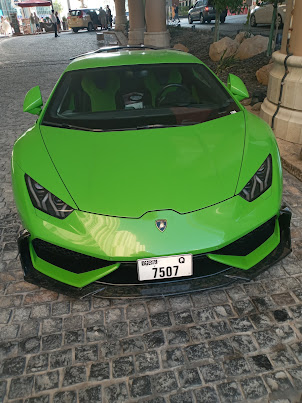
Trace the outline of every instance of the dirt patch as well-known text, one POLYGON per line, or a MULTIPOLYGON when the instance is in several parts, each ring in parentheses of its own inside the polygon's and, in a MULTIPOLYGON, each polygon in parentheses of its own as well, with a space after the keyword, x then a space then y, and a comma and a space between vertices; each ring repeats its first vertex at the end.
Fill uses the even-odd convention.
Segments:
POLYGON ((238 60, 231 60, 229 65, 224 66, 218 62, 213 62, 209 56, 209 47, 213 40, 213 33, 196 30, 174 27, 170 27, 169 29, 171 37, 171 46, 173 47, 175 44, 180 43, 186 46, 192 54, 202 61, 215 72, 225 84, 229 73, 235 74, 241 78, 245 84, 251 96, 256 92, 266 92, 267 87, 259 84, 256 78, 256 71, 263 66, 269 63, 270 58, 264 53, 262 53, 253 57, 242 61, 238 60))

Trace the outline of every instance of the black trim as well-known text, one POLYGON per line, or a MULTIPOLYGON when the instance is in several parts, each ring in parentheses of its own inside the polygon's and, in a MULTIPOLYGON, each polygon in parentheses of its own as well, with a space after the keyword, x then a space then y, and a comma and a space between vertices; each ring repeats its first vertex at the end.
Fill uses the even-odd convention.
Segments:
MULTIPOLYGON (((106 260, 97 258, 80 253, 52 244, 37 238, 32 241, 33 248, 38 257, 47 262, 70 272, 79 274, 106 267, 118 263, 120 264, 119 270, 116 270, 106 276, 110 283, 139 283, 137 277, 137 265, 136 261, 132 261, 126 262, 106 260), (127 271, 127 277, 121 276, 121 270, 127 271)), ((251 232, 230 244, 218 250, 209 252, 216 254, 242 256, 246 256, 266 241, 274 232, 276 217, 274 217, 265 223, 251 232)), ((220 263, 215 262, 207 257, 207 253, 193 255, 194 270, 193 277, 198 277, 204 274, 214 274, 220 271, 224 265, 220 263)))
POLYGON ((116 263, 114 260, 113 262, 97 258, 73 251, 47 242, 37 238, 32 241, 32 245, 37 256, 43 260, 49 263, 68 271, 73 273, 80 274, 105 267, 116 263))
POLYGON ((274 232, 276 220, 276 215, 268 221, 259 227, 242 237, 230 244, 216 251, 211 253, 226 255, 245 256, 251 253, 267 240, 274 232))
POLYGON ((33 267, 29 251, 29 238, 30 234, 26 231, 19 237, 18 242, 21 262, 24 272, 24 279, 29 282, 73 297, 84 297, 90 295, 107 298, 136 298, 189 293, 225 286, 235 281, 248 281, 254 278, 274 264, 288 255, 291 251, 290 227, 291 211, 286 207, 280 211, 279 221, 280 231, 280 244, 268 256, 252 268, 246 271, 224 265, 224 269, 220 270, 213 274, 204 274, 200 277, 185 279, 180 279, 173 281, 167 281, 160 284, 150 283, 115 285, 107 283, 108 276, 102 279, 82 288, 73 287, 57 281, 39 272, 33 267))

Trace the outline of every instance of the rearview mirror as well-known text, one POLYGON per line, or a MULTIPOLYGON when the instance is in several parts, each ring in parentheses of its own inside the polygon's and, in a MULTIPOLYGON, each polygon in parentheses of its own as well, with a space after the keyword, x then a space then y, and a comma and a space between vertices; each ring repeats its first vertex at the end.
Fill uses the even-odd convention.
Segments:
POLYGON ((26 95, 24 100, 23 107, 23 112, 27 112, 35 115, 39 115, 41 112, 43 104, 42 98, 39 85, 29 90, 26 95))
POLYGON ((249 94, 245 85, 242 80, 238 77, 232 74, 229 74, 227 82, 227 87, 229 90, 235 97, 238 101, 242 101, 244 99, 249 98, 249 94))

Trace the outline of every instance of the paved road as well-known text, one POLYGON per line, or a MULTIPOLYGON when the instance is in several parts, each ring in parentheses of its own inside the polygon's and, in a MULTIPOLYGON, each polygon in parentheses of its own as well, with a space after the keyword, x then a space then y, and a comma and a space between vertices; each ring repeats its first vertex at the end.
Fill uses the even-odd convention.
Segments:
POLYGON ((168 403, 211 402, 298 402, 302 385, 302 210, 301 206, 302 184, 285 171, 285 200, 292 207, 294 214, 292 232, 294 243, 294 253, 253 282, 239 284, 212 292, 138 301, 98 299, 75 300, 24 283, 17 253, 16 238, 21 226, 13 201, 10 177, 10 154, 15 139, 34 122, 35 116, 21 113, 24 94, 35 85, 40 85, 45 99, 67 63, 70 56, 97 48, 94 33, 83 32, 79 34, 63 34, 57 40, 51 35, 14 38, 0 41, 0 109, 1 113, 0 148, 0 401, 20 403, 56 402, 100 402, 107 403, 130 402, 168 403))
MULTIPOLYGON (((245 31, 247 28, 245 24, 247 19, 247 15, 237 15, 233 16, 227 16, 224 24, 220 24, 220 33, 224 35, 232 36, 237 34, 240 31, 245 31)), ((196 29, 208 31, 213 30, 215 25, 215 20, 210 23, 201 24, 199 21, 195 21, 191 26, 186 18, 181 18, 180 21, 181 27, 186 28, 191 28, 193 24, 196 29)), ((258 35, 260 34, 265 36, 269 36, 270 25, 261 25, 253 28, 249 28, 254 35, 258 35)))

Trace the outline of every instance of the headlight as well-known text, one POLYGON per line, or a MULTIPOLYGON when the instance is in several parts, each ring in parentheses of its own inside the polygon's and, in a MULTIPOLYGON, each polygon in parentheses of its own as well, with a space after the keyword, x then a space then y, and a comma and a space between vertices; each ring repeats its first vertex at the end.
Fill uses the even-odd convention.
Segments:
POLYGON ((272 158, 270 154, 260 167, 255 174, 242 190, 239 195, 249 202, 253 201, 266 191, 270 187, 272 183, 272 158))
POLYGON ((25 175, 25 179, 30 198, 34 207, 52 216, 62 219, 66 218, 73 210, 70 206, 57 197, 27 175, 25 175))

